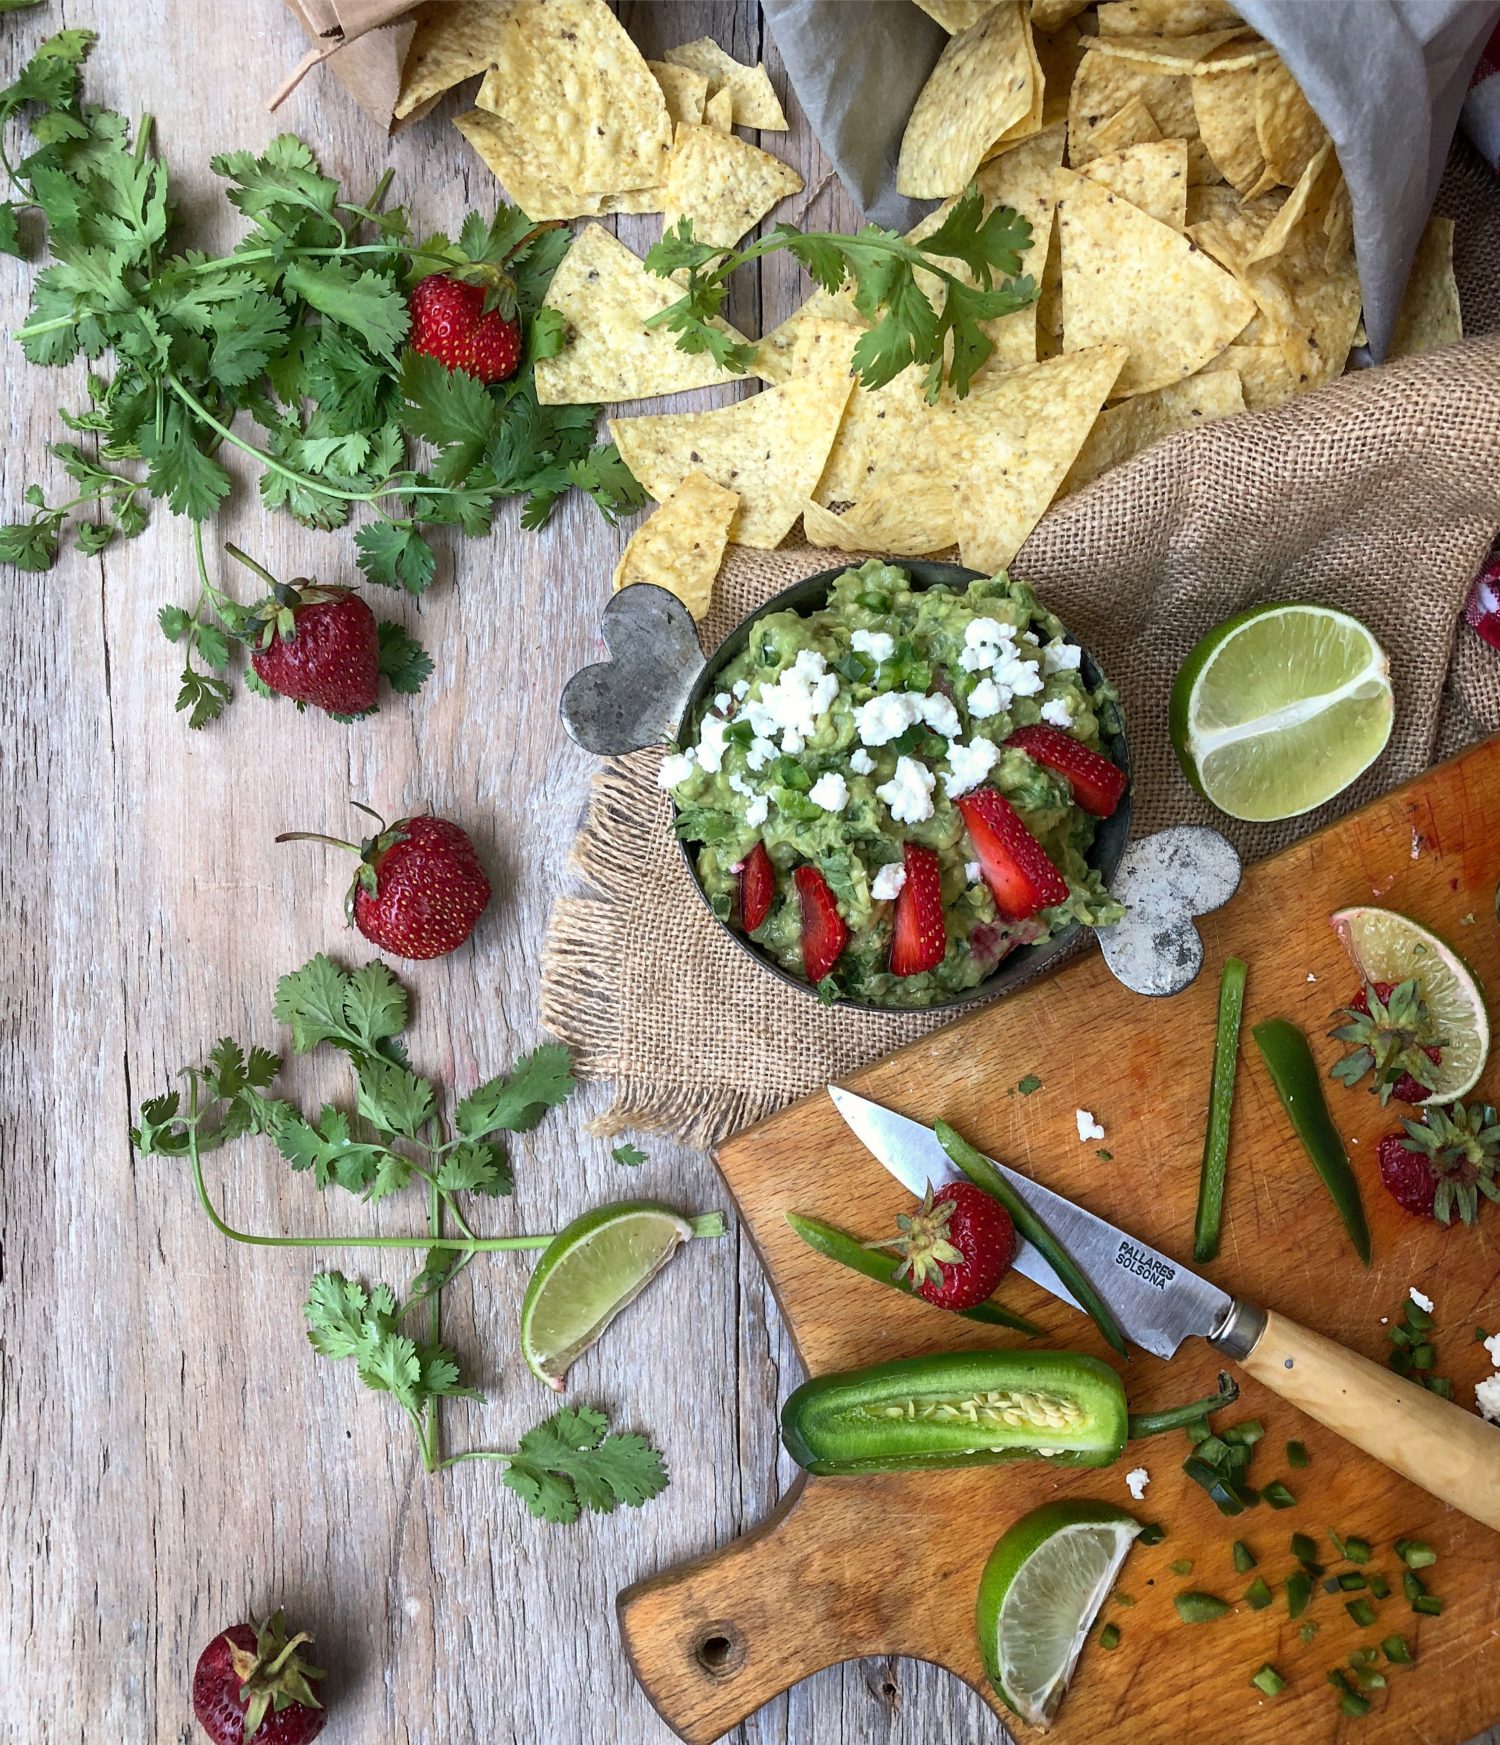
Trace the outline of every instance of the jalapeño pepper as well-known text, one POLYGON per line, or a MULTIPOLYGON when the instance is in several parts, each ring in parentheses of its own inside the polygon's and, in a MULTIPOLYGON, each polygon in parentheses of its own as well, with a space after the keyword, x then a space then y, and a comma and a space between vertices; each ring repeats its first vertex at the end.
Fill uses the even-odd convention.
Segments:
POLYGON ((1103 1466, 1118 1458, 1129 1434, 1127 1407, 1121 1380, 1108 1365, 1086 1354, 996 1350, 901 1359, 870 1368, 818 1377, 794 1391, 782 1411, 782 1439, 793 1460, 811 1472, 827 1475, 973 1465, 1045 1456, 1062 1466, 1103 1466))

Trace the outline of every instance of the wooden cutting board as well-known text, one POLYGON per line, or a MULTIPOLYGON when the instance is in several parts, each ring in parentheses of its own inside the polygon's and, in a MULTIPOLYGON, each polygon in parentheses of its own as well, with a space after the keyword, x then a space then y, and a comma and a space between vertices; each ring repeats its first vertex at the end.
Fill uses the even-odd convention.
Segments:
MULTIPOLYGON (((948 1666, 1004 1713, 983 1679, 972 1616, 979 1575, 995 1539, 1020 1515, 1056 1495, 1106 1499, 1168 1529, 1162 1544, 1132 1549, 1118 1585, 1135 1603, 1106 1609, 1122 1636, 1113 1653, 1089 1642, 1051 1737, 1067 1745, 1112 1735, 1151 1745, 1203 1736, 1223 1745, 1278 1739, 1457 1745, 1500 1717, 1500 1539, 1357 1452, 1248 1381, 1225 1421, 1258 1416, 1266 1425, 1250 1481, 1286 1480, 1298 1506, 1225 1519, 1179 1469, 1188 1447, 1180 1432, 1132 1445, 1112 1468, 1058 1473, 1041 1461, 963 1471, 803 1481, 764 1524, 729 1546, 628 1589, 618 1601, 623 1642, 651 1700, 683 1739, 705 1745, 797 1680, 851 1656, 906 1654, 948 1666), (1393 1591, 1366 1630, 1319 1583, 1305 1618, 1320 1628, 1303 1644, 1282 1597, 1293 1531, 1314 1534, 1338 1571, 1328 1530, 1367 1537, 1393 1591), (1415 1667, 1392 1667, 1366 1718, 1343 1718, 1325 1674, 1393 1632, 1414 1645, 1415 1667), (1238 1601, 1251 1578, 1234 1573, 1229 1546, 1238 1537, 1252 1549, 1276 1603, 1194 1627, 1178 1621, 1172 1596, 1188 1588, 1238 1601), (1424 1576, 1446 1607, 1435 1619, 1410 1612, 1392 1542, 1401 1535, 1428 1539, 1440 1556, 1424 1576), (1268 1660, 1289 1682, 1273 1702, 1248 1683, 1268 1660), (1152 1475, 1144 1503, 1131 1505, 1123 1474, 1139 1463, 1152 1475), (1289 1469, 1287 1439, 1304 1441, 1311 1466, 1289 1469)), ((1444 1229, 1404 1215, 1378 1184, 1375 1142, 1398 1122, 1367 1093, 1328 1083, 1330 1104, 1362 1183, 1375 1246, 1372 1269, 1359 1266, 1328 1197, 1285 1119, 1248 1032, 1274 1014, 1304 1026, 1325 1069, 1339 1052, 1324 1033, 1358 982, 1327 919, 1336 908, 1369 901, 1412 914, 1458 948, 1489 987, 1500 986, 1500 738, 1494 739, 1249 871, 1233 903, 1200 923, 1208 956, 1197 983, 1169 1001, 1141 999, 1113 981, 1098 953, 856 1074, 852 1088, 926 1122, 944 1116, 975 1143, 1177 1256, 1190 1256, 1220 966, 1230 952, 1250 965, 1221 1255, 1209 1272, 1224 1289, 1286 1313, 1381 1363, 1409 1284, 1435 1299, 1438 1366, 1467 1407, 1490 1363, 1474 1329, 1500 1330, 1500 1207, 1485 1206, 1478 1230, 1444 1229), (1105 1126, 1105 1140, 1080 1144, 1074 1111, 1083 1107, 1105 1126), (1012 1089, 1029 1073, 1044 1081, 1031 1096, 1012 1089)), ((805 1247, 783 1221, 791 1209, 823 1217, 865 1237, 887 1233, 908 1200, 819 1094, 736 1136, 716 1156, 810 1375, 911 1354, 1025 1342, 940 1312, 832 1264, 805 1247)), ((1192 1339, 1169 1365, 1140 1353, 1122 1367, 1133 1409, 1156 1408, 1211 1393, 1221 1359, 1192 1339)), ((999 1299, 1046 1326, 1049 1344, 1111 1356, 1090 1323, 1017 1275, 999 1299)), ((1493 1101, 1500 1078, 1492 1062, 1479 1090, 1493 1101)))

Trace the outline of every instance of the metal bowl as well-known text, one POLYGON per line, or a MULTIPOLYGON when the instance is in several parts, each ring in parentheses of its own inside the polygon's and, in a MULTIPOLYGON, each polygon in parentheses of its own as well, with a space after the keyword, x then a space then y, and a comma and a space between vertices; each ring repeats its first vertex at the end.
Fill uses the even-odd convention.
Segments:
MULTIPOLYGON (((579 744, 602 755, 615 755, 665 742, 680 751, 705 699, 718 690, 718 674, 746 647, 753 624, 769 614, 789 610, 803 614, 825 607, 831 584, 851 566, 844 564, 806 577, 771 598, 740 621, 706 662, 702 659, 691 618, 673 594, 650 585, 634 584, 613 596, 600 627, 613 659, 577 672, 564 690, 559 709, 566 729, 579 744)), ((840 999, 842 1009, 895 1014, 953 1009, 1002 994, 1068 949, 1084 924, 1073 921, 1043 943, 1016 947, 978 985, 922 1007, 907 1007, 840 999)), ((1130 787, 1110 818, 1099 820, 1087 859, 1108 887, 1120 865, 1129 833, 1131 793, 1130 787)), ((912 559, 891 560, 909 575, 914 591, 945 583, 961 590, 983 573, 954 564, 912 559)), ((713 919, 750 959, 781 981, 816 1000, 816 988, 785 969, 751 939, 714 915, 713 919)), ((1102 735, 1106 754, 1130 776, 1129 748, 1122 724, 1102 735)), ((1083 682, 1092 690, 1105 678, 1086 648, 1079 663, 1083 682)), ((678 842, 692 883, 712 916, 712 907, 697 878, 692 844, 678 842)))

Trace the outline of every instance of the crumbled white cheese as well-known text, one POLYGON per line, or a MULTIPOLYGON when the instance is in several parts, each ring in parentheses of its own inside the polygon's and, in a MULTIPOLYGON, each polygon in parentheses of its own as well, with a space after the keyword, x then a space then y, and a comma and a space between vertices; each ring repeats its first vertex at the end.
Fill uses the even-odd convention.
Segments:
POLYGON ((1075 1110, 1075 1116, 1079 1141, 1084 1143, 1105 1138, 1105 1130, 1096 1120, 1092 1113, 1080 1108, 1075 1110))
POLYGON ((1430 1314, 1434 1311, 1434 1301, 1412 1285, 1408 1293, 1411 1301, 1424 1311, 1430 1314))
POLYGON ((1017 650, 1011 649, 1002 652, 993 665, 992 676, 1007 704, 1011 698, 1033 695, 1043 690, 1044 680, 1040 664, 1028 659, 1017 650))
POLYGON ((750 802, 745 811, 745 820, 747 825, 753 828, 758 828, 765 823, 768 816, 769 806, 769 799, 765 796, 760 796, 750 802))
POLYGON ((696 765, 696 756, 690 747, 685 752, 670 754, 664 758, 658 773, 657 786, 664 790, 670 790, 687 780, 696 765))
POLYGON ((982 737, 974 737, 965 744, 956 740, 949 745, 947 756, 948 769, 943 776, 944 791, 950 799, 955 799, 976 787, 983 781, 999 758, 999 749, 993 741, 982 737))
POLYGON ((1034 631, 1029 630, 1021 634, 1020 641, 1034 647, 1040 647, 1040 640, 1034 631))
POLYGON ((1486 1338, 1483 1342, 1484 1347, 1490 1358, 1493 1365, 1500 1369, 1500 1332, 1486 1338))
POLYGON ((912 757, 900 756, 892 780, 876 788, 876 795, 887 804, 895 821, 903 823, 921 823, 932 817, 934 809, 931 795, 936 784, 934 773, 912 757))
POLYGON ((1316 975, 1310 972, 1306 978, 1307 983, 1311 984, 1315 984, 1318 979, 1316 975))
POLYGON ((802 734, 794 729, 788 727, 783 734, 781 744, 784 753, 795 755, 801 753, 805 747, 805 740, 802 734))
POLYGON ((1149 1471, 1143 1467, 1138 1467, 1125 1474, 1125 1483, 1133 1500, 1138 1502, 1143 1500, 1146 1489, 1150 1481, 1149 1471))
POLYGON ((959 665, 968 672, 984 670, 993 666, 1002 649, 1013 652, 1015 632, 1013 627, 988 617, 971 620, 965 630, 965 646, 959 657, 959 665))
POLYGON ((733 700, 728 692, 721 692, 715 695, 713 702, 714 708, 722 713, 727 713, 731 706, 733 700))
POLYGON ((699 766, 710 773, 717 773, 721 770, 725 753, 728 723, 720 717, 711 715, 704 718, 697 750, 699 766))
POLYGON ((948 739, 955 739, 962 731, 960 719, 955 706, 951 699, 939 693, 934 693, 922 698, 922 713, 924 722, 935 732, 948 739))
POLYGON ((903 865, 898 862, 884 865, 877 872, 870 886, 871 894, 875 900, 888 901, 895 899, 905 884, 906 874, 903 865))
POLYGON ((979 883, 982 877, 982 867, 978 860, 967 862, 964 869, 966 882, 971 885, 979 883))
POLYGON ((750 703, 745 712, 756 735, 770 740, 781 733, 783 752, 798 753, 816 730, 818 719, 832 704, 840 690, 838 675, 828 672, 824 655, 805 649, 798 654, 795 664, 780 674, 774 687, 762 684, 759 697, 750 703))
POLYGON ((776 748, 773 742, 766 738, 757 736, 752 741, 746 753, 746 762, 751 771, 758 771, 776 755, 776 748))
POLYGON ((856 748, 849 759, 851 771, 859 775, 867 775, 873 772, 876 766, 875 761, 862 746, 856 748))
POLYGON ((1003 706, 1000 691, 992 678, 986 678, 976 685, 968 700, 968 709, 971 717, 978 719, 987 719, 999 713, 1003 706))
POLYGON ((1049 676, 1061 671, 1075 671, 1080 668, 1082 651, 1080 647, 1055 639, 1042 649, 1044 675, 1049 676))
POLYGON ((866 654, 879 665, 892 657, 896 640, 887 633, 859 629, 852 632, 851 643, 854 650, 866 654))
POLYGON ((748 680, 741 678, 734 683, 733 690, 733 695, 736 700, 743 700, 748 694, 750 687, 748 680))
POLYGON ((854 709, 855 724, 861 743, 869 748, 885 745, 922 719, 924 698, 914 693, 891 692, 878 694, 854 709))
POLYGON ((1481 1414, 1490 1421, 1500 1424, 1500 1371, 1476 1384, 1475 1395, 1476 1405, 1481 1414))
POLYGON ((835 772, 826 772, 820 776, 810 789, 808 795, 809 800, 826 812, 841 813, 848 804, 849 792, 845 777, 835 772))
POLYGON ((731 790, 747 798, 754 798, 755 790, 746 777, 736 772, 729 775, 728 782, 731 790))
POLYGON ((1072 709, 1066 698, 1052 698, 1043 703, 1040 712, 1042 721, 1063 729, 1071 727, 1073 723, 1072 709))

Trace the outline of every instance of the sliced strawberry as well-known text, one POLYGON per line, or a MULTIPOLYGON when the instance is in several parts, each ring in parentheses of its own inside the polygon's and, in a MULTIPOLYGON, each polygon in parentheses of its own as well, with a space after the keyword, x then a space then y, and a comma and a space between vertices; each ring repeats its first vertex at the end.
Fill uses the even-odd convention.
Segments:
POLYGON ((802 943, 805 975, 813 984, 819 983, 831 972, 849 937, 848 927, 840 915, 832 892, 822 874, 814 866, 804 865, 797 868, 794 878, 802 914, 802 943))
POLYGON ((992 787, 981 787, 957 800, 983 874, 999 913, 1008 921, 1026 920, 1042 909, 1065 901, 1070 893, 1066 882, 1006 799, 992 787))
POLYGON ((925 973, 941 963, 948 947, 941 891, 940 862, 935 850, 909 842, 904 845, 905 880, 897 898, 889 965, 891 974, 902 977, 925 973))
POLYGON ((1107 759, 1064 731, 1049 725, 1038 724, 1020 727, 1009 736, 1006 745, 1021 749, 1038 762, 1066 778, 1070 785, 1074 801, 1085 811, 1097 817, 1111 817, 1127 787, 1126 774, 1107 759))
POLYGON ((746 858, 741 869, 739 890, 741 923, 747 933, 752 933, 763 923, 770 911, 775 895, 775 872, 764 842, 757 841, 754 848, 746 858))

